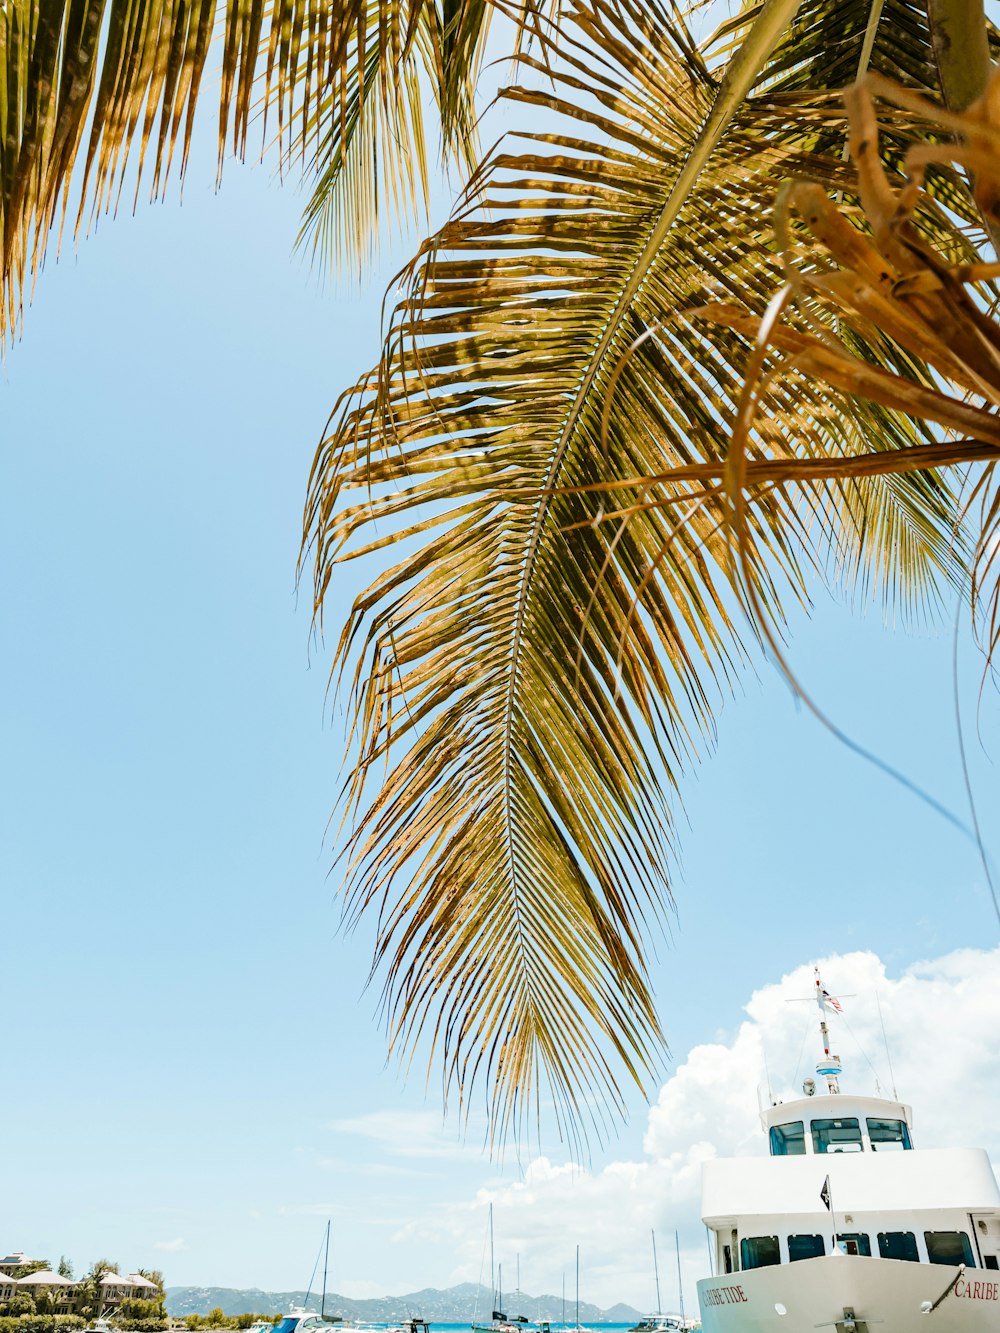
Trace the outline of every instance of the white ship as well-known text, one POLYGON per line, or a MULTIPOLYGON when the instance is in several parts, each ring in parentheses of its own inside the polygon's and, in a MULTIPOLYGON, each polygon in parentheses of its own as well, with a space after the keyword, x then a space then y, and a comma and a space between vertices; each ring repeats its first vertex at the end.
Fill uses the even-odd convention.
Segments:
POLYGON ((762 1116, 771 1157, 709 1161, 704 1168, 702 1213, 709 1234, 714 1276, 697 1283, 703 1333, 811 1333, 818 1328, 857 1333, 1000 1333, 1000 1191, 986 1152, 977 1148, 916 1149, 913 1142, 911 1107, 893 1100, 840 1093, 840 1060, 831 1054, 826 1014, 840 1003, 825 991, 817 969, 815 998, 819 1006, 823 1060, 815 1067, 826 1092, 816 1096, 816 1079, 805 1080, 802 1099, 772 1104, 762 1116))

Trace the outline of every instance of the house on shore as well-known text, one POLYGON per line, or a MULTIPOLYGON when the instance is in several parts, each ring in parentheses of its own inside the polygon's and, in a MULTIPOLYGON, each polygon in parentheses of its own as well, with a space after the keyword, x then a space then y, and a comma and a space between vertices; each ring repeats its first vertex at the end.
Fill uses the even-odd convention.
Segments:
MULTIPOLYGON (((44 1293, 52 1303, 52 1313, 62 1314, 77 1313, 83 1306, 93 1304, 93 1284, 89 1276, 75 1281, 46 1267, 38 1268, 39 1260, 31 1259, 22 1252, 13 1252, 0 1259, 0 1305, 10 1302, 22 1291, 36 1300, 44 1293)), ((101 1276, 97 1284, 98 1308, 95 1315, 113 1314, 125 1300, 158 1301, 163 1295, 158 1285, 138 1272, 124 1274, 108 1271, 101 1276)))

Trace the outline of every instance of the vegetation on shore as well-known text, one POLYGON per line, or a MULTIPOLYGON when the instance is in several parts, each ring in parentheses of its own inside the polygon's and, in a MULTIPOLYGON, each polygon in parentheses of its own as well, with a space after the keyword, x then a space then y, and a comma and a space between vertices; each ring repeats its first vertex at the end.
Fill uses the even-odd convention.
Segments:
POLYGON ((253 1324, 266 1321, 275 1326, 283 1316, 278 1314, 243 1313, 238 1315, 225 1315, 220 1307, 215 1307, 205 1315, 191 1314, 184 1317, 184 1326, 193 1333, 203 1329, 220 1329, 243 1330, 250 1328, 253 1324))

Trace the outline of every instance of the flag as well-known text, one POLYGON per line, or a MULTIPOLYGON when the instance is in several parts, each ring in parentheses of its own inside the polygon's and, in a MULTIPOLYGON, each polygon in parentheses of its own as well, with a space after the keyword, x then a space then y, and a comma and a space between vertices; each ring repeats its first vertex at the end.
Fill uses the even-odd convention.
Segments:
POLYGON ((820 1193, 820 1197, 825 1207, 832 1212, 832 1199, 830 1181, 829 1175, 827 1175, 820 1193))
POLYGON ((821 991, 821 1001, 824 1006, 830 1008, 838 1013, 842 1013, 842 1007, 839 1001, 836 997, 830 995, 824 987, 821 991))

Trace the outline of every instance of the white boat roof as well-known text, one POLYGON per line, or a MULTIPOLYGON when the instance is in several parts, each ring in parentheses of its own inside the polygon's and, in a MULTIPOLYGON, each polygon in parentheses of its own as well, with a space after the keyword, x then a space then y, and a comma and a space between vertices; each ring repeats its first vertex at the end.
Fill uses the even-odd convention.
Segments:
POLYGON ((829 1153, 798 1156, 708 1160, 703 1166, 703 1222, 713 1227, 735 1218, 799 1216, 829 1217, 819 1195, 827 1175, 830 1179, 834 1207, 839 1217, 847 1213, 888 1213, 906 1210, 922 1215, 934 1210, 1000 1211, 1000 1192, 987 1154, 983 1149, 953 1148, 874 1153, 829 1153))
POLYGON ((841 1119, 849 1117, 865 1118, 869 1117, 904 1120, 909 1127, 913 1127, 912 1108, 907 1104, 882 1098, 841 1092, 834 1095, 823 1093, 772 1104, 765 1112, 765 1127, 797 1121, 811 1121, 819 1119, 841 1119))

